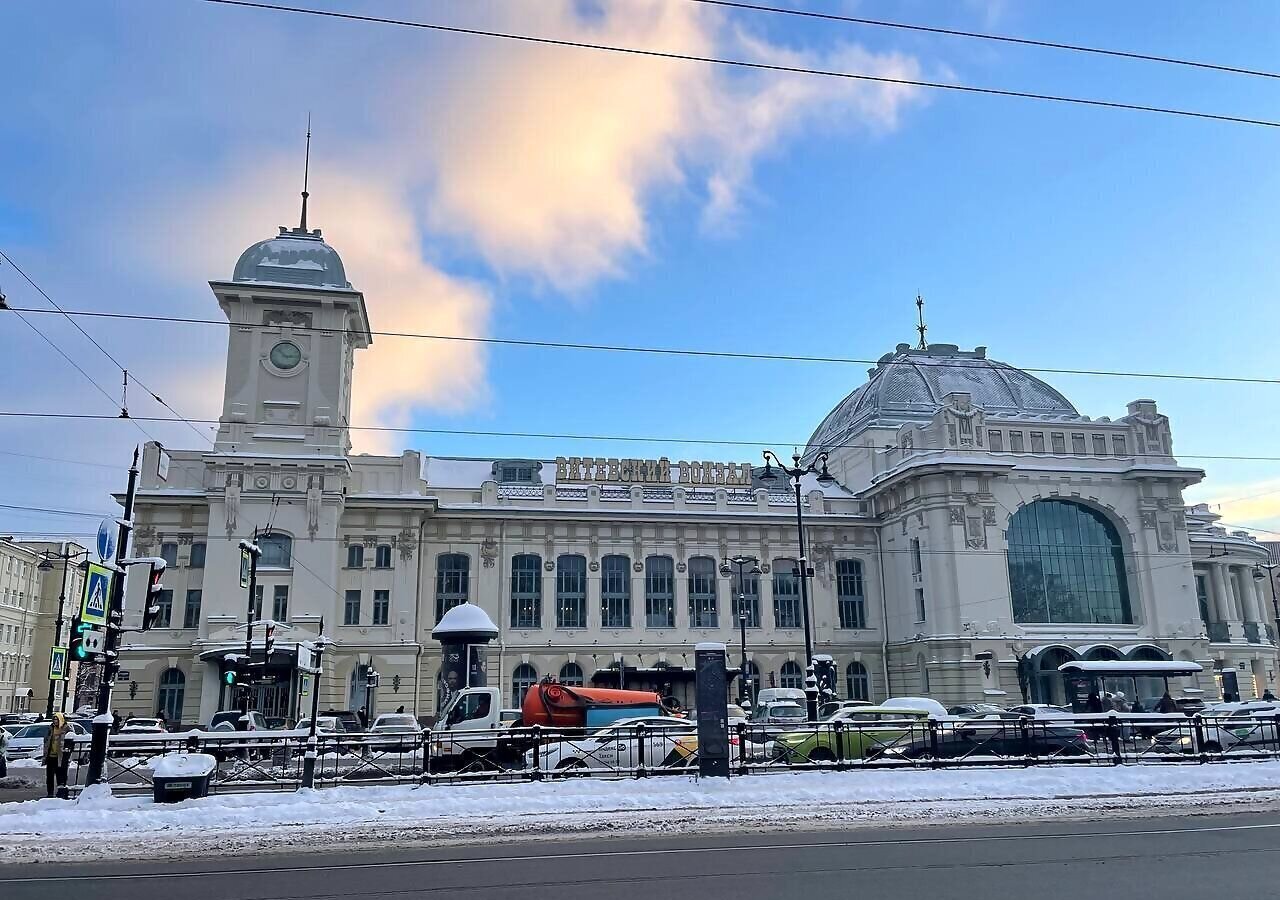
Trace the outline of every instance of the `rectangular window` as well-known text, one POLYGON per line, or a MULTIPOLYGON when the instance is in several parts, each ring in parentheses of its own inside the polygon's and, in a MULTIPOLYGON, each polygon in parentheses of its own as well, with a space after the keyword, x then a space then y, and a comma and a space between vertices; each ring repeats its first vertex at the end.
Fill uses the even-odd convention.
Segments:
POLYGON ((646 558, 645 571, 646 628, 673 628, 675 624, 674 565, 672 558, 668 556, 651 556, 646 558))
POLYGON ((172 618, 173 591, 169 589, 164 589, 159 592, 157 600, 157 605, 159 609, 155 627, 162 628, 166 628, 170 627, 172 618))
POLYGON ((557 561, 556 600, 556 627, 564 629, 586 628, 586 558, 580 555, 561 555, 557 561))
POLYGON ((1031 451, 1034 453, 1043 453, 1045 450, 1045 445, 1044 434, 1040 432, 1030 432, 1031 451))
POLYGON ((1113 451, 1116 456, 1128 456, 1126 436, 1121 434, 1112 435, 1112 443, 1113 451))
POLYGON ((914 592, 915 597, 916 617, 916 622, 926 622, 926 616, 925 595, 923 587, 917 587, 914 592))
POLYGON ((375 568, 384 569, 388 569, 392 567, 392 547, 388 544, 381 544, 376 547, 375 554, 375 568))
POLYGON ((286 585, 275 585, 273 588, 273 594, 272 619, 277 622, 288 622, 288 607, 289 587, 286 585))
POLYGON ((194 629, 199 627, 200 610, 202 595, 202 591, 198 589, 187 590, 184 616, 183 627, 187 629, 194 629))
POLYGON ((343 625, 358 625, 360 621, 361 591, 357 589, 355 590, 348 590, 345 592, 343 625))
POLYGON ((1195 577, 1196 592, 1199 611, 1202 621, 1207 625, 1212 621, 1209 607, 1207 577, 1198 573, 1195 577))
POLYGON ((503 466, 500 471, 500 480, 504 483, 532 483, 533 479, 533 470, 531 466, 503 466))
POLYGON ((922 558, 922 551, 919 539, 914 538, 910 541, 911 561, 913 580, 918 581, 922 578, 923 569, 922 558))
POLYGON ((197 568, 201 569, 205 567, 205 563, 207 546, 206 542, 193 542, 191 546, 190 563, 190 568, 197 568))
POLYGON ((541 628, 541 602, 542 580, 541 572, 542 564, 541 557, 535 554, 521 554, 513 557, 511 571, 511 624, 513 628, 532 629, 541 628))
POLYGON ((740 582, 738 569, 735 565, 732 583, 734 606, 735 621, 740 623, 740 615, 744 610, 746 614, 746 628, 760 628, 760 575, 744 571, 740 582))
POLYGON ((1105 435, 1095 434, 1092 437, 1093 454, 1096 456, 1107 456, 1107 447, 1105 435))
POLYGON ((608 555, 603 558, 601 572, 601 620, 603 628, 629 628, 631 624, 630 571, 630 559, 622 555, 608 555))
POLYGON ((346 564, 348 568, 363 568, 364 548, 362 544, 352 544, 347 546, 347 562, 346 564))
POLYGON ((694 557, 689 560, 688 574, 690 628, 716 628, 718 624, 718 612, 716 587, 717 569, 714 560, 708 557, 694 557))
POLYGON ((264 586, 258 583, 255 588, 253 617, 254 621, 260 621, 263 617, 263 606, 264 586))
POLYGON ((1066 449, 1065 435, 1062 433, 1051 433, 1051 440, 1052 452, 1057 455, 1065 455, 1066 449))
POLYGON ((1023 433, 1020 431, 1009 431, 1009 438, 1010 452, 1024 452, 1023 433))
POLYGON ((862 564, 857 560, 844 559, 836 561, 836 583, 839 627, 850 629, 862 629, 866 627, 865 608, 863 589, 862 564))
POLYGON ((389 621, 390 590, 375 590, 373 598, 372 621, 372 625, 387 625, 389 621))
POLYGON ((797 562, 791 559, 774 559, 772 577, 773 608, 775 617, 775 626, 780 629, 793 629, 802 627, 802 614, 800 598, 800 575, 797 562))
POLYGON ((988 441, 989 449, 993 452, 1002 452, 1004 448, 1003 439, 1003 432, 996 430, 988 430, 988 441))
POLYGON ((1086 454, 1086 439, 1084 434, 1074 433, 1071 435, 1072 441, 1072 454, 1082 456, 1086 454))
POLYGON ((177 543, 167 542, 161 544, 160 556, 164 559, 168 568, 173 568, 177 566, 177 557, 178 547, 177 543))
POLYGON ((437 556, 436 595, 436 622, 440 620, 447 611, 469 599, 469 556, 458 553, 448 553, 437 556))

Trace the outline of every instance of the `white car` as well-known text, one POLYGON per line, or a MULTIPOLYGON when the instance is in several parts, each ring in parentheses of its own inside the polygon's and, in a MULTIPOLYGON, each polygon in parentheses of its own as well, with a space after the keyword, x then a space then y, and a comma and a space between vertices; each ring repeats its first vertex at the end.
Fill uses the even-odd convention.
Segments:
POLYGON ((690 720, 667 717, 636 717, 621 720, 581 738, 569 738, 550 742, 525 754, 526 768, 537 768, 542 771, 573 770, 628 770, 636 768, 640 763, 639 749, 641 742, 637 726, 643 723, 646 729, 643 741, 645 767, 656 767, 671 763, 681 764, 690 752, 696 752, 696 724, 690 720))
POLYGON ((380 745, 403 745, 409 748, 422 734, 423 730, 415 716, 405 713, 390 713, 378 715, 369 731, 368 743, 380 745))
POLYGON ((946 708, 939 701, 925 697, 896 697, 885 700, 881 706, 893 709, 909 709, 925 711, 931 718, 940 719, 946 719, 950 718, 946 708))
MULTIPOLYGON (((1276 718, 1280 713, 1280 705, 1269 701, 1246 701, 1214 704, 1207 706, 1201 714, 1203 720, 1201 749, 1208 753, 1255 749, 1270 750, 1276 746, 1278 737, 1276 718)), ((1185 753, 1196 752, 1192 728, 1188 726, 1163 731, 1153 737, 1153 748, 1185 753)))
POLYGON ((124 723, 120 729, 120 734, 164 734, 168 731, 162 720, 155 718, 133 718, 124 723))
POLYGON ((1053 705, 1036 703, 1037 704, 1027 704, 1011 707, 1008 711, 1017 715, 1040 719, 1065 719, 1074 718, 1075 714, 1067 708, 1053 705))
MULTIPOLYGON (((317 735, 339 735, 345 733, 339 720, 335 717, 331 716, 318 716, 316 720, 316 731, 317 735)), ((310 718, 305 718, 298 722, 295 730, 309 731, 311 722, 310 718)))
MULTIPOLYGON (((50 722, 33 724, 25 726, 11 736, 5 754, 7 761, 12 762, 20 760, 39 760, 42 754, 45 740, 49 732, 50 722)), ((77 723, 71 723, 71 728, 76 735, 84 736, 89 733, 77 723)))

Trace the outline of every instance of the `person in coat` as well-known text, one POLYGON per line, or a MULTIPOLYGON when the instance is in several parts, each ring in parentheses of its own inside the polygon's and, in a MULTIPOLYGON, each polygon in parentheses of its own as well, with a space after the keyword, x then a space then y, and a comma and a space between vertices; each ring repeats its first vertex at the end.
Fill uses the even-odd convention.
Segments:
POLYGON ((42 757, 46 771, 46 781, 47 795, 50 799, 55 796, 55 787, 59 796, 65 797, 68 770, 69 756, 63 753, 64 746, 72 733, 72 729, 63 713, 55 713, 44 741, 42 757))
POLYGON ((1156 705, 1155 712, 1165 714, 1174 713, 1178 712, 1177 704, 1171 696, 1169 692, 1166 690, 1156 705))

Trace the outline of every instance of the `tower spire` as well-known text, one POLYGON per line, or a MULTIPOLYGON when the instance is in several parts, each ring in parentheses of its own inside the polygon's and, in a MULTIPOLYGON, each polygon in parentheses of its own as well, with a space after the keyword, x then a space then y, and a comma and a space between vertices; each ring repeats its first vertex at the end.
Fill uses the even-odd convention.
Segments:
POLYGON ((918 294, 915 301, 918 312, 918 324, 916 327, 919 334, 918 350, 928 350, 928 345, 926 339, 927 326, 925 322, 923 311, 924 307, 924 301, 921 295, 918 294))
POLYGON ((311 130, 310 113, 308 113, 306 140, 306 146, 304 158, 304 182, 303 189, 301 193, 302 201, 299 231, 305 233, 307 230, 307 205, 309 194, 308 190, 309 172, 309 148, 311 137, 311 130))

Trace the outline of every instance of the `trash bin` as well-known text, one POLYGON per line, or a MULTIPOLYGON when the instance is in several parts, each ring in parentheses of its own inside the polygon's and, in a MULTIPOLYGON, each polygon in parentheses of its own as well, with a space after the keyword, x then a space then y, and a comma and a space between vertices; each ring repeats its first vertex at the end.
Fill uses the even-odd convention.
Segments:
POLYGON ((185 753, 176 752, 166 754, 153 766, 153 794, 155 802, 174 802, 207 796, 210 783, 217 768, 217 761, 212 755, 201 753, 185 753))

